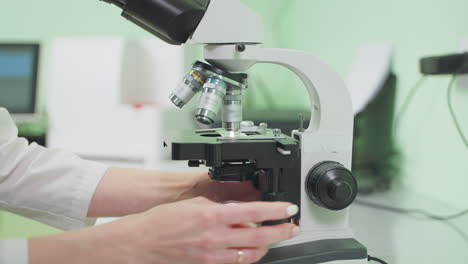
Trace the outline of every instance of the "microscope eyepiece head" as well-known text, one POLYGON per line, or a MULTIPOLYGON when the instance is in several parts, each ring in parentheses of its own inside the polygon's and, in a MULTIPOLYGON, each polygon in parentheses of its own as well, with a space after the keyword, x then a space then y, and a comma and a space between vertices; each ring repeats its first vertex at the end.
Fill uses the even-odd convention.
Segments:
POLYGON ((195 31, 206 12, 210 3, 210 0, 157 0, 104 0, 107 2, 111 2, 123 9, 122 16, 146 30, 162 40, 170 44, 179 45, 186 42, 195 31))

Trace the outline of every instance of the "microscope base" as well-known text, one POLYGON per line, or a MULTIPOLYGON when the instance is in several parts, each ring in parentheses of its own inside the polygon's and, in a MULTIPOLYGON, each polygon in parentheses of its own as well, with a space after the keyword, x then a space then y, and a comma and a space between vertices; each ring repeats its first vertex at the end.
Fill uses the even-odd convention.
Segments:
POLYGON ((362 264, 367 263, 367 251, 365 247, 355 239, 331 239, 329 240, 324 240, 316 241, 271 249, 267 255, 259 262, 256 264, 317 264, 321 263, 334 264, 362 264))

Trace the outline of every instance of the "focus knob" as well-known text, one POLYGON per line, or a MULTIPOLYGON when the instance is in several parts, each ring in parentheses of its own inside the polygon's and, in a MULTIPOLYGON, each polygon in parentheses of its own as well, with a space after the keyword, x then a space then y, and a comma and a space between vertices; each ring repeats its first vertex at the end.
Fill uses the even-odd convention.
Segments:
POLYGON ((312 169, 307 176, 306 185, 306 190, 310 199, 320 206, 332 210, 341 210, 346 208, 355 200, 357 193, 357 183, 355 178, 349 170, 339 163, 330 161, 326 161, 319 164, 312 169))

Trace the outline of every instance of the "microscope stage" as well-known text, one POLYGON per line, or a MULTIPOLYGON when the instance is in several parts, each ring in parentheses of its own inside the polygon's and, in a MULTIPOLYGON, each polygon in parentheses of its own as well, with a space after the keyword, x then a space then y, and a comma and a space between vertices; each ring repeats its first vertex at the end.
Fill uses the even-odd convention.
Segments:
POLYGON ((226 131, 219 129, 214 129, 210 130, 199 130, 188 132, 179 140, 172 143, 172 160, 189 160, 206 161, 206 166, 221 166, 223 162, 255 162, 258 168, 295 168, 299 167, 300 161, 300 153, 298 141, 290 137, 283 134, 273 137, 269 137, 260 134, 238 133, 232 139, 221 135, 226 131))

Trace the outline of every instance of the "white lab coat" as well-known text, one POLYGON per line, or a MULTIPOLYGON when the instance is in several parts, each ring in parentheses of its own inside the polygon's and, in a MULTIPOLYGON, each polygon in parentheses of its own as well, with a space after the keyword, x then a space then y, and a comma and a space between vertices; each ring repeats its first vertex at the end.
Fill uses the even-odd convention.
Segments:
MULTIPOLYGON (((17 128, 5 108, 0 108, 0 210, 4 210, 33 219, 64 230, 75 229, 94 224, 94 220, 86 217, 90 202, 97 186, 108 167, 101 164, 81 159, 75 155, 63 151, 47 149, 34 143, 29 145, 25 139, 17 137, 17 128)), ((28 252, 26 239, 18 239, 14 240, 0 240, 0 264, 27 264, 27 258, 28 252)))

